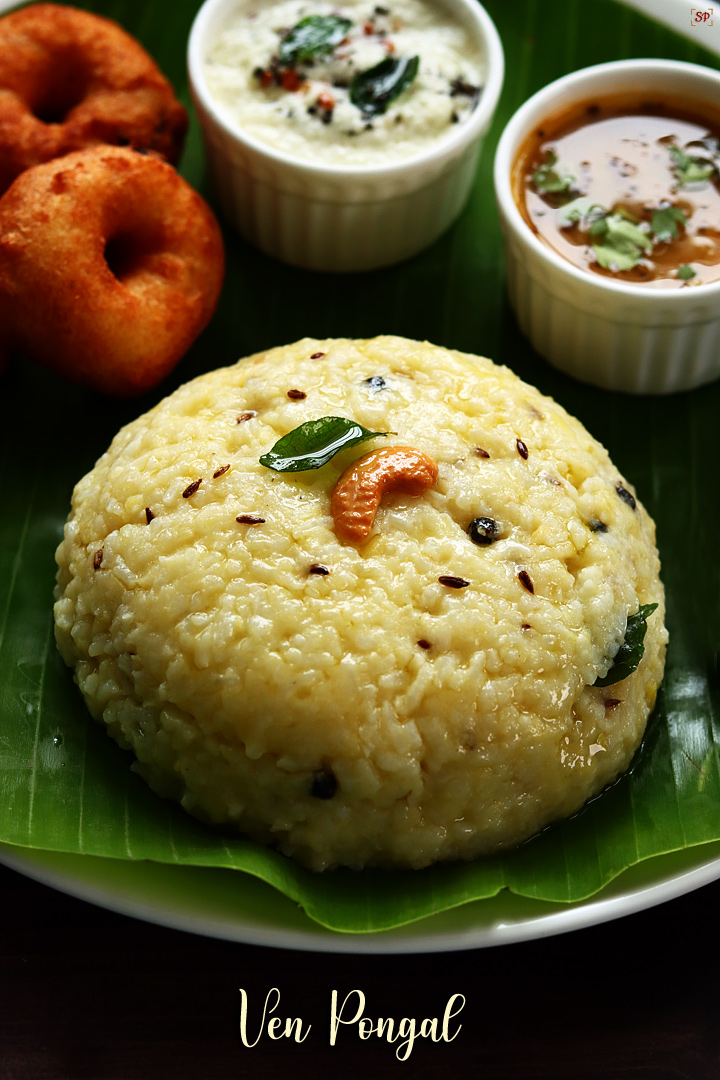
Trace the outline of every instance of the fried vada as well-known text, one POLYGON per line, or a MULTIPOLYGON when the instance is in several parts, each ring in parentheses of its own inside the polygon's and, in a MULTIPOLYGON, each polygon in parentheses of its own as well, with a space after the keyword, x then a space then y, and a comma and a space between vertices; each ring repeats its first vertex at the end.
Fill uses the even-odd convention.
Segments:
POLYGON ((108 394, 127 396, 142 393, 160 381, 180 359, 210 319, 220 292, 224 269, 223 245, 219 227, 208 205, 165 160, 126 148, 103 146, 80 151, 24 171, 0 200, 0 349, 22 354, 71 380, 108 394))
POLYGON ((136 146, 156 151, 174 164, 179 158, 187 126, 187 115, 162 72, 138 42, 111 20, 83 11, 50 3, 33 5, 0 18, 0 193, 4 192, 15 177, 30 167, 97 143, 136 146))

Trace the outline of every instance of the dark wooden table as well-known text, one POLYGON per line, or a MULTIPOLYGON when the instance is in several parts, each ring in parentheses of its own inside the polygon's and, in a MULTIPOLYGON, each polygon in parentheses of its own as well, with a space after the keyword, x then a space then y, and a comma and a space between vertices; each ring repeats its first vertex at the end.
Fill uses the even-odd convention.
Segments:
MULTIPOLYGON (((0 867, 2 954, 0 984, 0 1077, 4 1080, 227 1080, 239 1078, 405 1077, 502 1080, 712 1080, 720 1079, 720 992, 717 915, 720 904, 720 882, 654 909, 594 928, 528 943, 455 953, 378 957, 288 951, 231 944, 158 927, 98 909, 0 867), (395 1045, 375 1035, 361 1041, 357 1025, 343 1024, 332 1047, 329 1037, 332 990, 340 1000, 357 989, 366 995, 365 1017, 423 1018, 441 1017, 451 995, 464 994, 467 1004, 448 1027, 448 1036, 461 1026, 453 1042, 417 1038, 406 1061, 397 1060, 395 1045), (281 993, 277 1016, 302 1019, 303 1042, 271 1038, 266 1028, 254 1046, 244 1046, 238 1030, 242 987, 248 1000, 247 1042, 257 1039, 265 996, 275 986, 281 993)), ((348 998, 348 1017, 360 999, 348 998)))

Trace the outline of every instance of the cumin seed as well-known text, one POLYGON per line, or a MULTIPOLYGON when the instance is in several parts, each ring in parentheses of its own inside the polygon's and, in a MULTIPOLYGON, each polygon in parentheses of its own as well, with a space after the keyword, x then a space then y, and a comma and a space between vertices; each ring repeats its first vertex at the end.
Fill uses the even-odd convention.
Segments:
POLYGON ((529 574, 526 570, 523 570, 518 573, 518 578, 523 587, 530 593, 534 595, 534 586, 529 574))
POLYGON ((188 499, 197 492, 202 482, 202 477, 190 483, 181 496, 185 499, 188 499))
POLYGON ((455 589, 459 589, 467 587, 470 583, 466 580, 460 577, 452 575, 441 575, 438 579, 439 583, 447 587, 455 589))

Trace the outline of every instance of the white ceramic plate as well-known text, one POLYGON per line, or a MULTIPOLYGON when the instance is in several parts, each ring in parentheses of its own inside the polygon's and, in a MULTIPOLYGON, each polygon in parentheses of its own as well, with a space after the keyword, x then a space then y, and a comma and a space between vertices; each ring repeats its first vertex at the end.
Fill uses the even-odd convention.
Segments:
POLYGON ((504 892, 495 898, 474 902, 396 930, 367 934, 340 934, 318 926, 294 903, 263 882, 231 870, 185 867, 22 849, 0 844, 0 862, 51 887, 115 911, 173 928, 244 943, 316 951, 379 954, 452 951, 511 943, 580 929, 652 907, 720 878, 720 841, 714 843, 648 860, 627 871, 589 901, 568 905, 530 900, 504 892))

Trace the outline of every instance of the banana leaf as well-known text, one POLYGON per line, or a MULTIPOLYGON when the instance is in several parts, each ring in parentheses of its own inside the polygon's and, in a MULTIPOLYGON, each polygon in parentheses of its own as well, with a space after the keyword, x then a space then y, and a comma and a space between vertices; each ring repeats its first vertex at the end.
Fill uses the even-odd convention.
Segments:
MULTIPOLYGON (((0 841, 22 848, 235 869, 238 891, 247 873, 266 881, 300 904, 313 919, 334 930, 358 933, 398 926, 507 889, 525 897, 561 902, 582 901, 640 860, 720 839, 719 712, 720 564, 715 547, 720 530, 715 427, 720 409, 720 385, 666 398, 624 396, 583 386, 550 369, 522 338, 506 302, 501 244, 491 185, 492 158, 499 133, 514 110, 536 89, 572 69, 612 59, 648 55, 719 65, 700 45, 701 37, 688 41, 611 0, 568 0, 553 6, 534 0, 485 0, 501 35, 509 64, 506 84, 468 207, 456 225, 428 251, 402 265, 370 274, 337 277, 303 272, 265 258, 226 228, 228 273, 219 311, 207 330, 162 388, 136 402, 114 403, 20 363, 0 383, 4 417, 0 437, 0 841), (74 485, 104 450, 117 429, 188 378, 269 346, 307 336, 365 336, 394 333, 493 357, 561 402, 605 444, 656 520, 668 602, 669 651, 665 680, 645 740, 628 774, 574 818, 551 828, 514 852, 462 865, 439 866, 419 872, 340 871, 314 876, 273 851, 211 831, 152 793, 130 769, 130 760, 91 719, 55 648, 52 629, 54 557, 74 485)), ((168 74, 189 107, 183 54, 196 0, 106 0, 80 5, 114 18, 140 39, 168 74)), ((199 130, 193 123, 181 171, 208 197, 199 130)))

